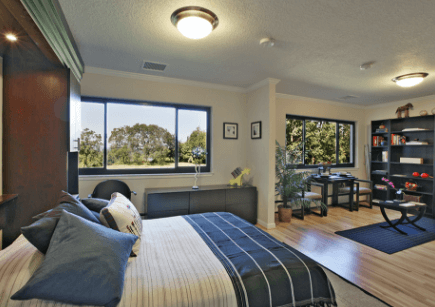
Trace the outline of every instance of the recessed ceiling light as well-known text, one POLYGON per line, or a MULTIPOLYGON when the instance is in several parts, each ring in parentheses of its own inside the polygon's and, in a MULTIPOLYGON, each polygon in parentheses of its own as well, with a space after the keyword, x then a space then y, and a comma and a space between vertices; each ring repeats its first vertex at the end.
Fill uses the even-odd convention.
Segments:
POLYGON ((397 77, 391 80, 394 82, 398 85, 402 87, 411 87, 416 85, 422 82, 424 78, 428 76, 428 73, 413 73, 409 74, 403 75, 397 77))
POLYGON ((194 6, 190 6, 181 8, 173 12, 171 16, 171 21, 183 35, 191 39, 199 39, 203 38, 207 36, 217 27, 218 23, 218 19, 216 15, 211 11, 201 7, 194 6))
POLYGON ((17 36, 11 33, 9 33, 5 35, 8 40, 13 42, 17 41, 17 36))

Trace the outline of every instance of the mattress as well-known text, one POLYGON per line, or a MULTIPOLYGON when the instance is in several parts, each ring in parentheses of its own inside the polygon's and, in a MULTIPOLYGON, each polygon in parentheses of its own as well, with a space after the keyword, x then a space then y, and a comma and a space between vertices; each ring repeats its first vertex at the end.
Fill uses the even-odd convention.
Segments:
MULTIPOLYGON (((328 279, 320 266, 302 254, 275 239, 258 228, 232 214, 219 212, 174 217, 143 221, 143 235, 138 257, 129 259, 125 275, 124 290, 119 306, 131 307, 156 306, 223 306, 336 306, 334 291, 328 279)), ((21 235, 12 245, 0 252, 0 306, 45 306, 75 306, 51 301, 40 300, 16 301, 10 299, 11 295, 23 287, 43 260, 44 256, 21 235)))

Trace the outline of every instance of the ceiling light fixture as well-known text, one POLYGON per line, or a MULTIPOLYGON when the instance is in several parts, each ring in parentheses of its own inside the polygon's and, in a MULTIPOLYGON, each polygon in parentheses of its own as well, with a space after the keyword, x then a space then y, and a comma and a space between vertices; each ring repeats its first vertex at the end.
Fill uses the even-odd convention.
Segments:
POLYGON ((267 48, 270 48, 274 46, 275 44, 275 40, 272 38, 264 38, 260 40, 260 46, 267 48))
POLYGON ((17 36, 11 33, 9 33, 5 35, 8 40, 12 42, 18 41, 16 40, 18 39, 17 36))
POLYGON ((391 80, 401 87, 411 87, 416 85, 422 82, 424 78, 428 76, 428 73, 410 73, 412 74, 408 74, 397 77, 391 80))
POLYGON ((191 39, 200 39, 205 37, 209 35, 217 26, 219 21, 216 15, 211 11, 201 7, 195 6, 190 6, 181 8, 173 12, 171 16, 171 21, 183 35, 191 39))

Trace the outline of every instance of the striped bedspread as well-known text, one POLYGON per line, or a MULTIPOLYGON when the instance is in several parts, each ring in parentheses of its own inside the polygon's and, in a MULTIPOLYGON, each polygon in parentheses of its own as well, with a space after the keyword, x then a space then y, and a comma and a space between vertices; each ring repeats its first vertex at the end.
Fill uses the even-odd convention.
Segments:
POLYGON ((287 245, 278 241, 265 232, 244 220, 230 213, 217 212, 183 216, 197 231, 215 254, 222 262, 232 279, 236 293, 239 299, 239 306, 261 307, 270 306, 336 306, 334 290, 322 268, 314 261, 287 245))
MULTIPOLYGON (((178 306, 182 307, 271 306, 333 306, 333 290, 321 268, 298 252, 279 242, 252 225, 237 217, 227 213, 209 213, 144 221, 141 248, 138 257, 129 259, 126 271, 123 296, 118 306, 124 307, 153 307, 178 306)), ((72 305, 42 300, 16 301, 10 300, 10 296, 20 289, 28 280, 41 263, 44 256, 21 235, 12 245, 0 252, 0 307, 25 307, 67 307, 72 305)))

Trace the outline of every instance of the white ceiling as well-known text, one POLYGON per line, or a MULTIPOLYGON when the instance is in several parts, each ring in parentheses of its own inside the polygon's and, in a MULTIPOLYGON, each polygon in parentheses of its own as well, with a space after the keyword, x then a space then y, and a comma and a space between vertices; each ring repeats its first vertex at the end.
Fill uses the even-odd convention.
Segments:
POLYGON ((354 104, 369 105, 426 96, 435 94, 435 0, 216 0, 59 0, 61 6, 86 66, 221 84, 246 88, 267 78, 281 79, 276 92, 287 94, 342 102, 341 97, 350 95, 360 97, 345 101, 354 104), (214 12, 219 17, 219 26, 207 37, 200 40, 190 40, 181 35, 171 23, 170 16, 178 8, 191 5, 202 6, 214 12), (429 76, 418 86, 406 89, 398 87, 390 80, 396 76, 413 72, 428 72, 429 76), (168 65, 164 72, 149 72, 141 69, 144 60, 168 65), (273 37, 277 42, 274 48, 264 48, 259 45, 260 38, 273 37), (376 61, 371 69, 363 71, 359 69, 361 64, 369 61, 376 61))

